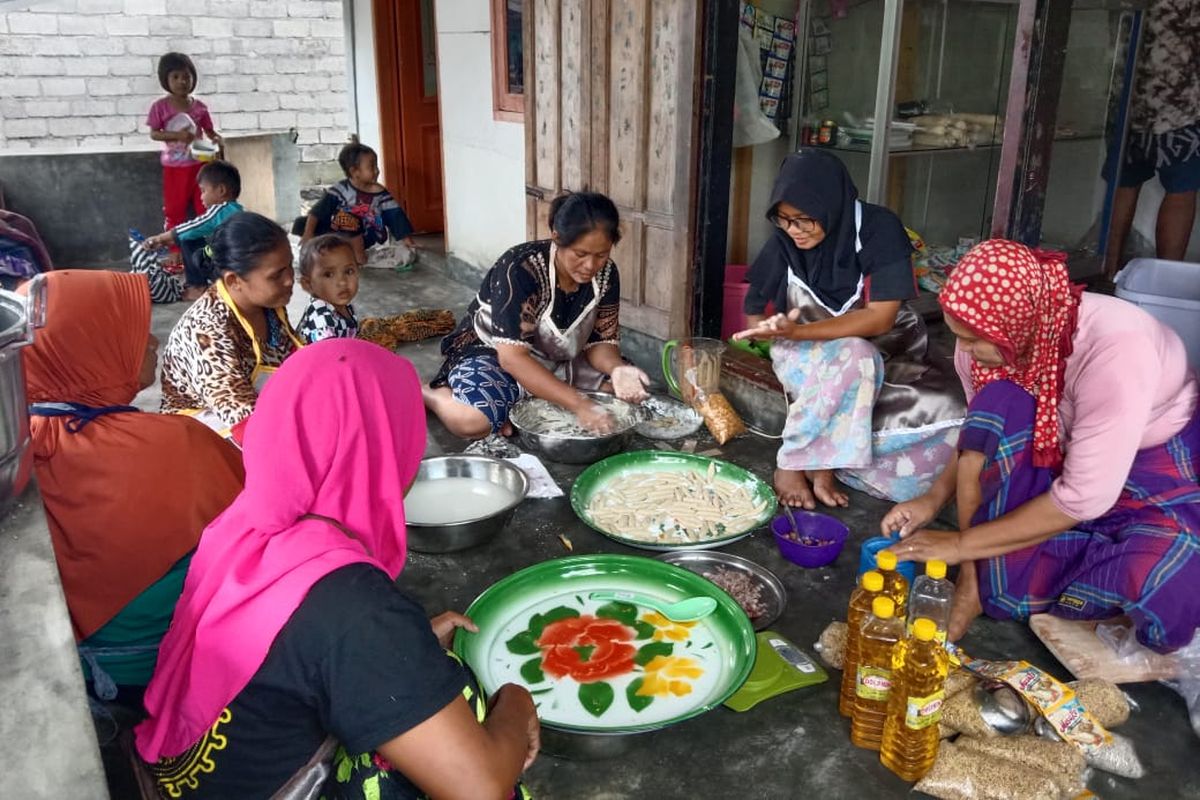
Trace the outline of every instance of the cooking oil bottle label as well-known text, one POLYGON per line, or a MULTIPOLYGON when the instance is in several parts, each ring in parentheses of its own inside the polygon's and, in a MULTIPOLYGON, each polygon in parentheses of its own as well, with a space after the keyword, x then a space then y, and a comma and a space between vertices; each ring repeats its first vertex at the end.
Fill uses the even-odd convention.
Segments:
POLYGON ((907 727, 914 730, 921 730, 940 721, 941 717, 941 711, 945 695, 944 690, 940 690, 933 694, 925 697, 912 696, 908 698, 905 722, 907 727))
MULTIPOLYGON (((935 634, 934 639, 945 646, 947 639, 947 631, 938 627, 935 634)), ((906 633, 908 638, 913 638, 913 627, 916 619, 909 621, 906 627, 906 633)))
POLYGON ((870 700, 882 701, 887 699, 891 686, 891 671, 883 668, 860 665, 857 670, 856 692, 858 697, 870 700))

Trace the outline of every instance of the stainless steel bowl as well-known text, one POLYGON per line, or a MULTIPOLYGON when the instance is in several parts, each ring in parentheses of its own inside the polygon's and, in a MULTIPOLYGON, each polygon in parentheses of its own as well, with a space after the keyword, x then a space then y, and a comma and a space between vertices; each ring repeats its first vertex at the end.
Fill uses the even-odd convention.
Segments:
POLYGON ((613 759, 623 756, 636 749, 644 749, 653 743, 658 730, 636 733, 590 734, 564 731, 543 725, 541 729, 541 753, 566 760, 583 761, 595 761, 613 759))
POLYGON ((707 579, 709 574, 720 568, 745 574, 759 585, 761 592, 760 596, 766 610, 760 616, 749 618, 756 631, 764 630, 777 620, 786 608, 787 594, 782 582, 772 571, 749 559, 716 550, 688 550, 670 552, 657 557, 658 559, 686 569, 707 579))
POLYGON ((423 459, 414 483, 459 477, 486 481, 501 486, 515 495, 516 499, 506 507, 488 516, 447 524, 424 524, 407 520, 407 542, 412 550, 424 553, 447 553, 471 548, 491 540, 508 522, 517 506, 524 500, 528 490, 528 480, 524 472, 506 461, 488 456, 463 454, 432 457, 423 459))
POLYGON ((510 413, 509 418, 523 448, 558 463, 581 464, 590 464, 627 449, 636 430, 636 426, 643 418, 639 409, 609 394, 594 392, 585 392, 584 394, 603 406, 624 410, 628 416, 629 423, 627 427, 606 435, 579 437, 561 434, 539 433, 527 428, 528 423, 523 420, 523 412, 530 400, 523 400, 515 405, 510 413))

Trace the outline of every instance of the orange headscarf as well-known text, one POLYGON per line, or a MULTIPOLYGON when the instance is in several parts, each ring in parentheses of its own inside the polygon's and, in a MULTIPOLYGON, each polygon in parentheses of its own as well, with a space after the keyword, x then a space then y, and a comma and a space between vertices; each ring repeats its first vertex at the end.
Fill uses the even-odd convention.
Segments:
POLYGON ((938 299, 944 312, 985 340, 995 345, 1006 361, 1002 366, 986 367, 974 362, 970 371, 975 392, 996 380, 1012 381, 1030 393, 1036 401, 1033 447, 1035 467, 1058 468, 1063 460, 1058 427, 1058 406, 1062 395, 1066 360, 1072 353, 1082 286, 1072 285, 1063 255, 1049 251, 1033 250, 1017 242, 993 238, 974 247, 958 262, 938 299))
MULTIPOLYGON (((42 497, 75 635, 80 641, 93 633, 196 546, 202 529, 238 495, 245 477, 237 451, 203 425, 187 417, 127 411, 98 417, 74 434, 67 429, 68 417, 33 416, 30 421, 35 474, 42 497)), ((149 338, 150 298, 146 277, 105 271, 68 270, 46 273, 47 325, 36 332, 34 344, 22 352, 29 402, 71 402, 95 407, 130 404, 139 389, 138 376, 149 338)))

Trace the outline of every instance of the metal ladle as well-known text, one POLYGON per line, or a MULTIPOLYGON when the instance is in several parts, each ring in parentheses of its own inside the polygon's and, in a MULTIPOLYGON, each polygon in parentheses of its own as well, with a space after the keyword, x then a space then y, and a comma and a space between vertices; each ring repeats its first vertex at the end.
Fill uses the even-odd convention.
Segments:
POLYGON ((1034 717, 1028 704, 1012 687, 1004 684, 991 684, 982 682, 974 688, 974 698, 981 717, 986 724, 1002 736, 1011 736, 1028 732, 1032 726, 1034 717))

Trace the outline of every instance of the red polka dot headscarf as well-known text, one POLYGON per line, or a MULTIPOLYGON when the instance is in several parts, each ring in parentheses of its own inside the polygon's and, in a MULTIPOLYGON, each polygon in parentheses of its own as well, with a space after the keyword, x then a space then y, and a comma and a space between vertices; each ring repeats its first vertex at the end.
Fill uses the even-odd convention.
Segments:
POLYGON ((1056 468, 1062 463, 1057 410, 1062 391, 1066 359, 1071 353, 1082 286, 1072 286, 1065 263, 1060 255, 1033 251, 1020 243, 999 239, 985 241, 970 250, 955 267, 938 299, 945 313, 983 339, 995 345, 1007 363, 998 367, 985 367, 973 362, 971 376, 976 393, 992 381, 1010 380, 1028 391, 1036 400, 1034 438, 1034 466, 1056 468))

